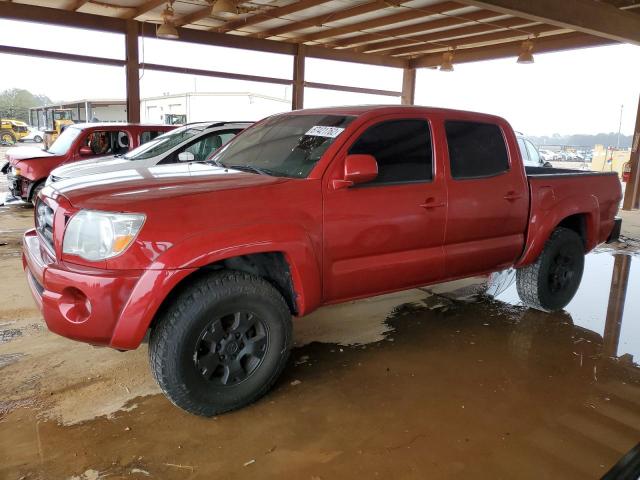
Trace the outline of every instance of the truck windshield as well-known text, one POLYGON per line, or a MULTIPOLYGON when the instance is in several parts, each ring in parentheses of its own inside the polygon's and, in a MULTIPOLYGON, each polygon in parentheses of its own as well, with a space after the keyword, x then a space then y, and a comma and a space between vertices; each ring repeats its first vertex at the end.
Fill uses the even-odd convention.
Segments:
POLYGON ((126 160, 141 160, 151 158, 162 154, 170 150, 174 147, 200 134, 204 131, 204 127, 185 126, 171 131, 157 137, 153 140, 141 145, 124 156, 126 160))
POLYGON ((68 127, 60 134, 53 144, 49 147, 48 152, 52 154, 59 155, 66 154, 74 141, 80 134, 82 130, 72 127, 68 127))
POLYGON ((301 115, 285 115, 272 117, 249 129, 237 137, 216 153, 210 160, 221 166, 271 175, 305 179, 329 147, 355 117, 351 116, 315 114, 301 115))

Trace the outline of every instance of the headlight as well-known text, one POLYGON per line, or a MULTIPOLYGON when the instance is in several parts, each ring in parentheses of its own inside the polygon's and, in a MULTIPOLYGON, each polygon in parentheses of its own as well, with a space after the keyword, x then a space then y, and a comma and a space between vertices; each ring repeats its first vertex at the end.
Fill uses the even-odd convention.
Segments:
POLYGON ((20 176, 21 174, 21 170, 20 168, 12 167, 12 174, 15 176, 20 176))
POLYGON ((63 243, 63 253, 77 255, 89 261, 97 261, 114 257, 124 252, 134 240, 141 228, 145 220, 145 214, 125 214, 86 210, 82 210, 71 218, 66 228, 63 243))

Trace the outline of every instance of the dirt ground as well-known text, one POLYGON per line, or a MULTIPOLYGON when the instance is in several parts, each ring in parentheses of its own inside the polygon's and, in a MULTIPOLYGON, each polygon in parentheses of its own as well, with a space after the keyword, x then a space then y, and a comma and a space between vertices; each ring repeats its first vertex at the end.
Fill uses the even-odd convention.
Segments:
POLYGON ((28 291, 19 253, 21 233, 32 225, 33 210, 27 205, 0 206, 0 284, 3 300, 0 306, 0 479, 66 479, 87 480, 137 478, 184 479, 288 478, 316 480, 366 478, 420 479, 429 478, 599 478, 640 440, 640 369, 634 361, 640 354, 640 258, 640 242, 629 238, 620 244, 603 248, 588 256, 582 286, 572 303, 560 314, 544 314, 520 306, 510 272, 493 282, 493 296, 482 295, 479 279, 395 294, 323 309, 295 323, 295 348, 285 373, 272 392, 249 408, 211 419, 195 417, 178 410, 159 393, 147 366, 147 346, 125 353, 88 346, 49 333, 28 291))

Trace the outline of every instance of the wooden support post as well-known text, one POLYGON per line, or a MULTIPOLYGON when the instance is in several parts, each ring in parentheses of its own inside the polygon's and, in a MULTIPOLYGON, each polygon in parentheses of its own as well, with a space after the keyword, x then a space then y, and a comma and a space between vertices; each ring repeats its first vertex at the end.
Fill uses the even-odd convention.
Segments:
POLYGON ((140 123, 140 94, 139 71, 138 34, 138 23, 133 20, 127 21, 125 38, 126 56, 126 96, 127 118, 128 122, 135 123, 140 123))
POLYGON ((631 166, 630 178, 626 185, 623 206, 623 210, 630 210, 640 208, 640 98, 639 96, 638 108, 636 118, 634 133, 632 139, 632 147, 629 161, 631 166))
POLYGON ((401 103, 404 105, 414 105, 415 101, 415 92, 416 70, 415 68, 403 68, 402 90, 401 103))
POLYGON ((623 254, 619 254, 614 256, 615 257, 605 326, 603 338, 603 352, 606 357, 616 357, 618 350, 623 316, 631 263, 631 256, 623 254))
POLYGON ((304 98, 305 76, 305 52, 306 48, 304 44, 298 44, 296 52, 294 56, 293 75, 292 102, 292 110, 296 110, 304 108, 304 98))

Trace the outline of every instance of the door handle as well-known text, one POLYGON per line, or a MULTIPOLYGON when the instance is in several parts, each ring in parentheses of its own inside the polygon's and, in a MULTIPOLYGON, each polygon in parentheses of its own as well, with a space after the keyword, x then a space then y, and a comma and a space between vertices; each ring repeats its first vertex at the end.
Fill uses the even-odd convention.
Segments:
POLYGON ((512 202, 521 198, 522 198, 522 195, 512 191, 513 192, 508 192, 503 198, 508 201, 512 202))
POLYGON ((437 203, 433 197, 429 197, 423 204, 418 205, 421 207, 426 209, 430 209, 439 207, 443 207, 446 205, 445 202, 441 202, 437 203))

